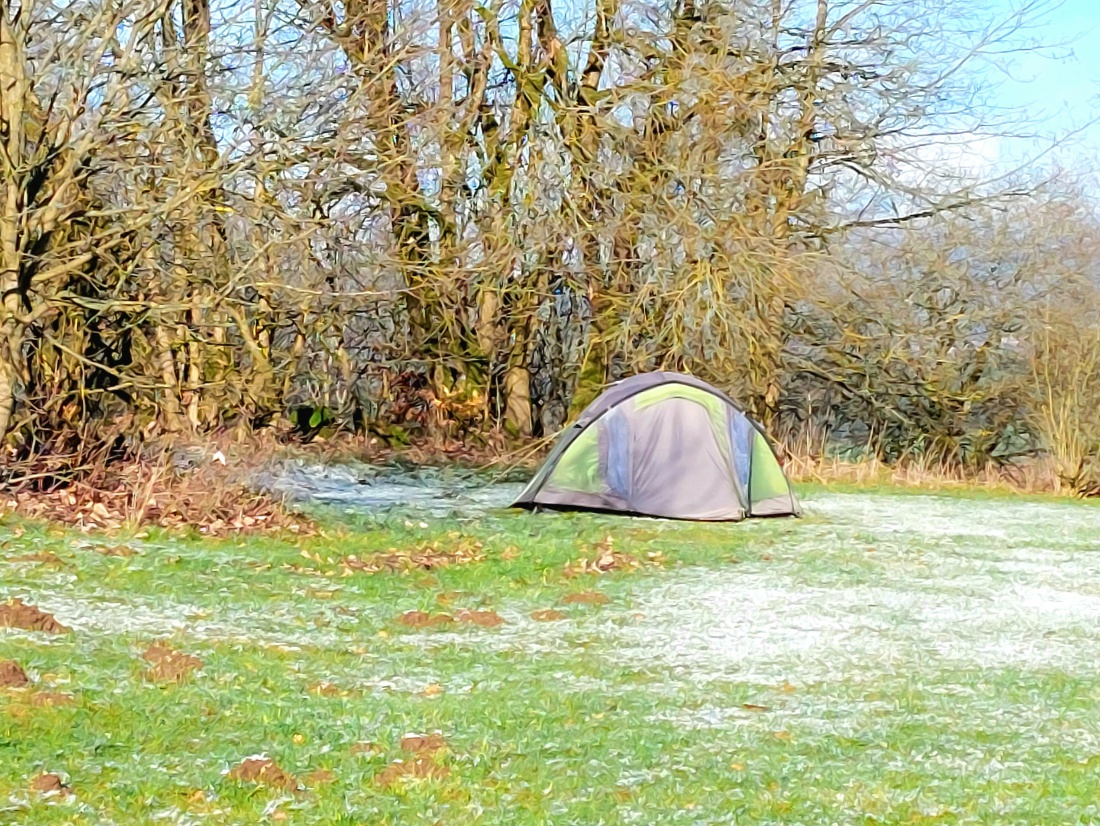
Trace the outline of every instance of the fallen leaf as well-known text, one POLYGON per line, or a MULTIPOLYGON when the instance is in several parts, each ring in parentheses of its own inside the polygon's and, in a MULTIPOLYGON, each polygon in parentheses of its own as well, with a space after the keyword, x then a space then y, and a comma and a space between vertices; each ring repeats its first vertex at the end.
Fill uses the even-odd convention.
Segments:
POLYGON ((543 609, 532 612, 530 616, 534 621, 545 622, 558 621, 567 619, 567 615, 560 611, 553 609, 543 609))
POLYGON ((401 740, 400 747, 405 751, 420 754, 432 754, 447 749, 447 742, 439 731, 429 735, 407 734, 401 740))

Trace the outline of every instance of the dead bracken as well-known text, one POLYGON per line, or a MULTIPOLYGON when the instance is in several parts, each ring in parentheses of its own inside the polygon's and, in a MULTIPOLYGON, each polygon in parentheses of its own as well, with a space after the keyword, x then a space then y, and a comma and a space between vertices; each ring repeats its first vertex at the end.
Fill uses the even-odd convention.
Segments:
POLYGON ((21 666, 16 662, 12 660, 0 660, 0 688, 21 687, 25 686, 30 682, 21 666))
POLYGON ((300 786, 298 780, 288 773, 282 770, 272 759, 260 756, 247 758, 228 773, 228 778, 235 781, 255 784, 295 792, 299 790, 300 786))
POLYGON ((153 644, 141 656, 152 665, 145 671, 146 678, 155 682, 180 682, 187 678, 191 673, 202 668, 202 660, 195 656, 178 651, 169 646, 161 644, 153 644))
POLYGON ((14 598, 5 603, 0 605, 0 627, 14 628, 31 631, 38 631, 55 634, 69 633, 71 629, 58 622, 52 615, 24 602, 21 598, 14 598))

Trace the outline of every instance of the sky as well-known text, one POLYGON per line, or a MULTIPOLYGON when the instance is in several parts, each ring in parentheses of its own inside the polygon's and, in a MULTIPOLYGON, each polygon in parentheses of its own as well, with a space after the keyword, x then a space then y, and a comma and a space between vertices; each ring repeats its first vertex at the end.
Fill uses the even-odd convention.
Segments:
MULTIPOLYGON (((987 67, 991 92, 990 101, 994 106, 1024 109, 1034 121, 1033 128, 1040 136, 1034 139, 1000 140, 997 145, 986 147, 985 152, 1001 161, 1028 157, 1050 146, 1051 139, 1063 138, 1063 143, 1043 157, 1061 165, 1079 169, 1087 166, 1100 173, 1100 123, 1087 124, 1100 116, 1100 0, 1064 0, 1032 23, 1025 35, 1028 39, 1046 45, 1039 49, 1007 56, 1001 65, 987 67)), ((1021 4, 1021 0, 993 0, 993 9, 1006 16, 1021 4)))

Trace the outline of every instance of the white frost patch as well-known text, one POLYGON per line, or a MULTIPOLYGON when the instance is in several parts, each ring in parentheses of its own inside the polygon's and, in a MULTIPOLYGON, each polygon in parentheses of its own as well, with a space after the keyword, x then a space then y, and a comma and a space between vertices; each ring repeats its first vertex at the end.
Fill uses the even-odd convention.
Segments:
POLYGON ((896 672, 950 664, 989 668, 1057 669, 1084 674, 1094 673, 1100 653, 1100 596, 1004 581, 994 576, 944 581, 937 592, 924 587, 860 585, 813 587, 776 572, 708 572, 684 573, 673 582, 658 584, 636 598, 636 607, 645 617, 638 624, 606 629, 617 638, 608 646, 609 656, 633 665, 652 665, 655 660, 695 681, 732 680, 765 684, 820 682, 857 679, 865 672, 896 672))

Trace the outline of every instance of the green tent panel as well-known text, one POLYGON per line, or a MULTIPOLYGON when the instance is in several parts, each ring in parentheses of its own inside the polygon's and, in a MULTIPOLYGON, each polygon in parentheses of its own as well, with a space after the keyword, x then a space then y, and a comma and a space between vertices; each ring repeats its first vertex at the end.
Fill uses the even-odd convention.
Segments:
POLYGON ((549 457, 516 502, 518 507, 599 510, 660 517, 705 520, 738 520, 751 516, 799 515, 799 506, 766 434, 728 396, 694 377, 672 373, 646 373, 613 384, 589 406, 559 440, 549 457))

